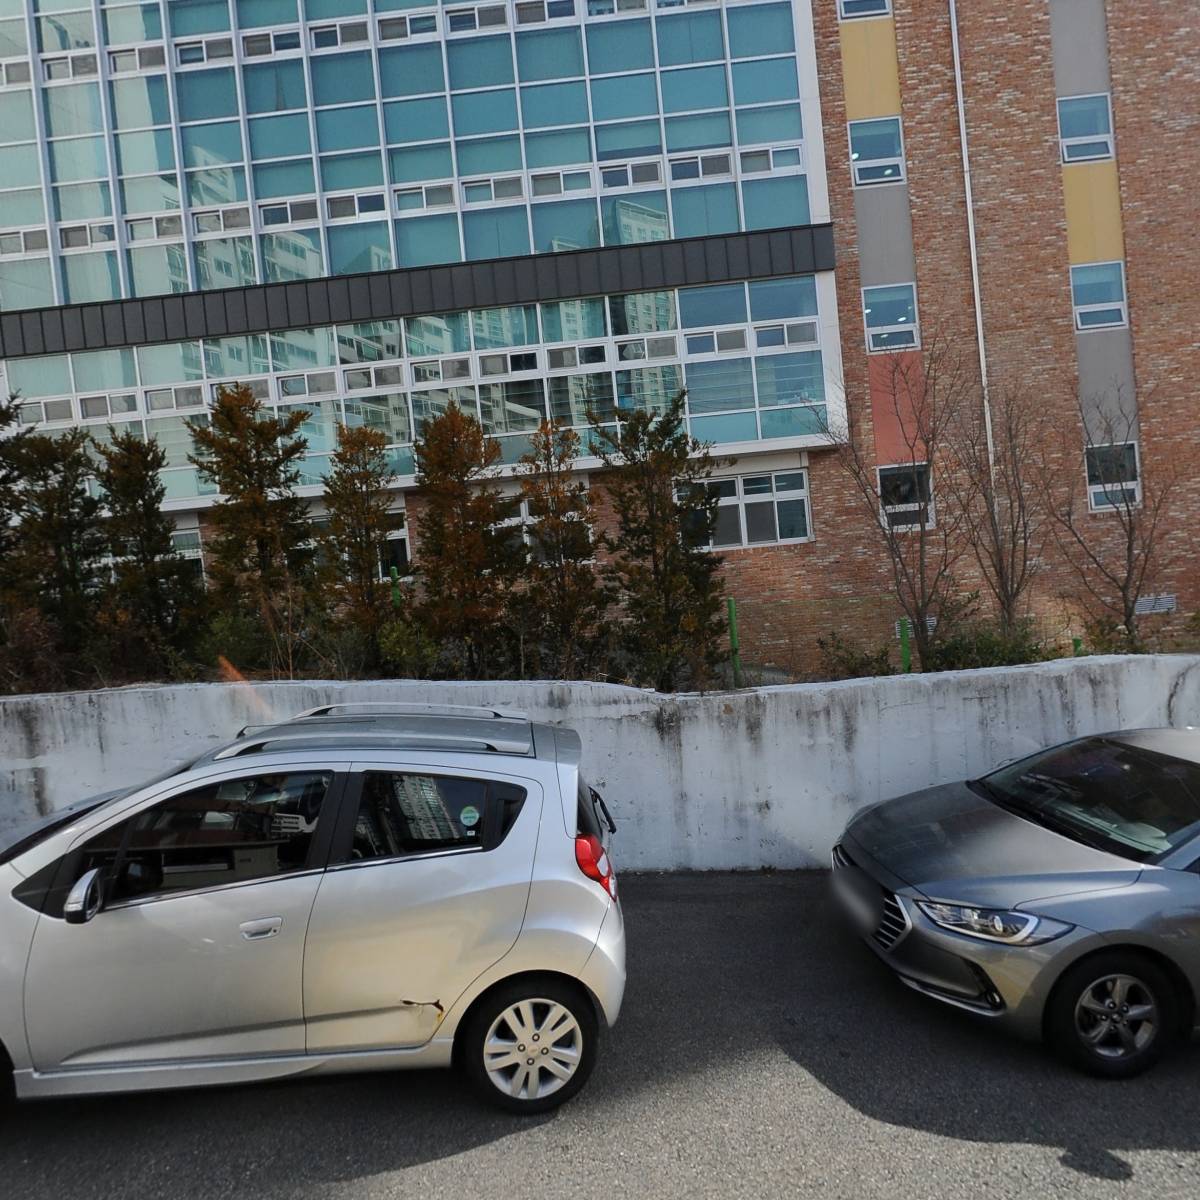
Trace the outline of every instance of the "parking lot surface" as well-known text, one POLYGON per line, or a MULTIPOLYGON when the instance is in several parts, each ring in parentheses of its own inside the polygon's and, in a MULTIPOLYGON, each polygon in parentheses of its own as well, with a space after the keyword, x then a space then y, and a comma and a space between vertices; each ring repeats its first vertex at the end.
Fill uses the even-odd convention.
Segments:
POLYGON ((823 873, 625 876, 622 883, 629 938, 629 986, 621 1021, 605 1042, 600 1065, 580 1097, 556 1114, 530 1121, 482 1108, 450 1072, 421 1072, 297 1081, 273 1085, 23 1105, 0 1119, 0 1194, 22 1200, 44 1197, 419 1197, 423 1200, 489 1197, 888 1197, 1194 1197, 1200 1194, 1200 1044, 1194 1044, 1144 1078, 1109 1084, 1074 1074, 1036 1048, 1013 1042, 904 988, 844 930, 828 900, 823 873))

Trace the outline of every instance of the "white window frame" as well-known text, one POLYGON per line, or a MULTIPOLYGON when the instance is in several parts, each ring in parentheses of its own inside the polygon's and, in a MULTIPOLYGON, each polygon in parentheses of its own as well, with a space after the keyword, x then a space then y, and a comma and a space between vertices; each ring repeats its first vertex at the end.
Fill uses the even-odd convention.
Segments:
POLYGON ((362 363, 345 367, 342 372, 344 389, 348 394, 346 399, 359 399, 363 393, 375 391, 393 391, 404 388, 404 367, 399 361, 380 364, 362 363), (358 374, 366 374, 368 381, 361 384, 351 382, 351 377, 358 374))
POLYGON ((1084 333, 1128 327, 1128 301, 1124 260, 1107 260, 1102 262, 1072 264, 1070 268, 1070 281, 1075 328, 1079 332, 1084 333), (1085 268, 1118 265, 1120 272, 1122 297, 1121 301, 1113 301, 1091 304, 1076 304, 1074 297, 1074 274, 1076 270, 1085 268), (1084 324, 1082 318, 1084 314, 1095 312, 1103 312, 1109 310, 1117 310, 1121 319, 1100 324, 1084 324))
POLYGON ((876 285, 860 289, 860 304, 863 314, 865 338, 867 351, 872 354, 893 353, 910 350, 919 349, 921 344, 920 331, 919 309, 915 282, 902 281, 894 284, 876 285), (914 321, 911 325, 903 323, 873 328, 869 325, 867 309, 867 293, 884 287, 911 287, 913 296, 914 321), (875 346, 872 339, 877 335, 883 335, 911 330, 913 334, 912 345, 890 345, 875 346))
POLYGON ((525 202, 525 176, 521 174, 513 175, 504 174, 495 176, 485 176, 460 180, 460 191, 464 208, 482 205, 511 205, 525 202), (490 194, 485 198, 468 198, 467 189, 479 187, 487 187, 490 194), (516 193, 497 197, 495 193, 497 185, 503 185, 510 190, 515 183, 516 193))
POLYGON ((173 43, 173 56, 174 68, 183 70, 201 69, 211 62, 234 62, 236 57, 233 32, 227 32, 206 38, 186 38, 173 43), (202 58, 194 62, 183 62, 180 56, 183 52, 199 47, 202 51, 202 58))
POLYGON ((391 193, 395 213, 403 217, 414 213, 434 211, 438 212, 457 208, 454 179, 445 181, 412 183, 393 187, 391 193), (420 206, 402 206, 400 202, 401 195, 420 195, 422 202, 420 206), (448 198, 440 198, 441 192, 448 192, 448 198))
POLYGON ((1132 490, 1133 495, 1132 506, 1139 507, 1142 501, 1140 447, 1138 441, 1097 444, 1085 447, 1084 460, 1084 478, 1087 491, 1089 512, 1102 514, 1117 511, 1121 506, 1121 502, 1108 502, 1103 499, 1105 493, 1121 493, 1127 497, 1132 490), (1132 445, 1134 449, 1135 476, 1133 480, 1094 484, 1090 483, 1087 458, 1090 451, 1105 450, 1114 447, 1122 447, 1132 445))
POLYGON ((759 548, 765 546, 806 544, 814 540, 809 469, 806 463, 792 467, 743 472, 736 475, 715 476, 707 482, 718 485, 733 481, 735 485, 734 496, 719 498, 717 508, 737 508, 741 543, 718 545, 711 539, 707 547, 718 553, 759 548), (782 538, 778 537, 779 523, 777 504, 781 501, 802 500, 807 534, 799 538, 782 538), (747 505, 769 503, 773 507, 776 536, 772 540, 748 541, 747 505), (745 479, 769 477, 773 488, 769 493, 745 494, 744 487, 745 479), (789 489, 782 492, 777 489, 775 481, 777 476, 803 474, 805 486, 801 489, 789 489))
POLYGON ((906 161, 902 117, 892 116, 847 121, 847 133, 853 184, 855 188, 890 186, 906 182, 906 161), (854 127, 885 120, 895 122, 899 133, 900 153, 895 157, 864 160, 861 164, 854 158, 853 141, 854 127), (881 179, 861 179, 860 174, 860 166, 870 166, 875 167, 895 165, 899 172, 897 176, 881 179))
POLYGON ((228 234, 239 234, 249 235, 253 233, 252 219, 249 206, 244 204, 218 208, 205 208, 191 210, 192 238, 222 237, 228 234), (216 218, 221 228, 209 230, 200 230, 197 226, 197 221, 203 218, 216 218), (243 217, 245 222, 238 223, 243 217))
POLYGON ((416 38, 435 38, 439 35, 438 12, 434 10, 425 12, 396 12, 378 15, 377 24, 377 36, 381 43, 404 40, 410 41, 416 38), (425 22, 432 22, 432 28, 413 29, 412 24, 414 20, 425 22), (385 32, 385 28, 393 29, 393 32, 385 32), (397 32, 402 26, 404 32, 397 32))
POLYGON ((664 186, 661 155, 651 158, 643 158, 620 161, 605 161, 596 164, 598 187, 601 192, 647 189, 659 189, 664 186), (635 168, 653 169, 653 178, 635 181, 632 176, 635 168), (606 172, 624 170, 626 173, 624 182, 607 182, 604 177, 606 172))
MULTIPOLYGON (((892 13, 892 5, 891 0, 876 0, 884 6, 876 11, 846 13, 847 0, 838 0, 838 19, 844 21, 869 19, 883 17, 890 17, 892 13)), ((853 4, 855 0, 849 0, 853 4)))
POLYGON ((456 5, 445 8, 445 30, 447 34, 472 34, 484 31, 507 28, 509 24, 506 4, 484 3, 476 5, 456 5), (452 18, 465 19, 470 18, 470 23, 457 28, 452 27, 452 18), (486 15, 486 20, 480 19, 486 15))
MULTIPOLYGON (((339 21, 320 20, 309 25, 307 41, 309 52, 316 55, 337 52, 348 47, 369 47, 371 43, 371 21, 369 13, 339 21), (332 46, 317 46, 316 41, 317 35, 334 31, 337 40, 332 46), (348 31, 362 36, 346 37, 348 31)), ((301 39, 300 52, 304 51, 305 39, 302 34, 301 39)))
POLYGON ((179 410, 191 412, 205 408, 205 389, 202 379, 190 383, 152 387, 143 390, 143 408, 147 415, 154 416, 179 410), (170 397, 171 404, 155 404, 151 402, 151 397, 170 397))
POLYGON ((669 160, 669 181, 671 187, 682 187, 705 184, 708 180, 729 178, 733 176, 733 149, 727 149, 672 156, 669 160), (686 163, 694 163, 697 171, 696 176, 676 177, 674 168, 686 163), (723 168, 717 169, 722 159, 725 164, 723 168))
POLYGON ((936 511, 931 466, 927 461, 905 463, 891 463, 879 464, 876 469, 876 482, 880 505, 880 519, 884 526, 894 532, 915 532, 936 528, 936 511), (883 499, 883 472, 888 471, 899 471, 910 472, 918 468, 924 468, 928 500, 897 504, 889 504, 883 499), (923 507, 927 513, 923 525, 919 520, 915 523, 903 524, 891 521, 892 516, 910 512, 919 514, 923 507))
POLYGON ((320 203, 315 195, 298 197, 284 197, 268 200, 259 200, 257 207, 258 224, 262 233, 271 233, 277 230, 284 230, 299 225, 304 226, 321 223, 320 203), (268 222, 263 218, 267 208, 285 208, 289 219, 283 222, 268 222), (304 215, 298 216, 292 211, 295 205, 308 203, 314 205, 315 211, 311 216, 304 215))
POLYGON ((1105 161, 1115 158, 1114 128, 1111 98, 1111 92, 1096 92, 1056 97, 1056 119, 1059 135, 1061 160, 1064 165, 1084 162, 1105 161), (1103 97, 1106 103, 1109 128, 1107 134, 1090 135, 1067 138, 1062 135, 1060 106, 1064 101, 1094 99, 1103 97), (1085 145, 1102 141, 1106 143, 1106 150, 1102 153, 1069 157, 1068 151, 1071 146, 1085 145))

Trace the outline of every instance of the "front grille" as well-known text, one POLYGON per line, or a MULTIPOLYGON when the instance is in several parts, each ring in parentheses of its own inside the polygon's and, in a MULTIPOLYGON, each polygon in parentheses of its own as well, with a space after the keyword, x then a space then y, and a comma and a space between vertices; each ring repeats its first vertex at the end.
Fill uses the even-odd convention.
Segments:
POLYGON ((883 910, 879 924, 872 936, 875 942, 885 950, 890 950, 907 931, 909 923, 897 897, 891 892, 883 888, 883 910))
POLYGON ((833 847, 832 854, 833 864, 835 868, 843 868, 852 865, 852 861, 840 842, 833 847))

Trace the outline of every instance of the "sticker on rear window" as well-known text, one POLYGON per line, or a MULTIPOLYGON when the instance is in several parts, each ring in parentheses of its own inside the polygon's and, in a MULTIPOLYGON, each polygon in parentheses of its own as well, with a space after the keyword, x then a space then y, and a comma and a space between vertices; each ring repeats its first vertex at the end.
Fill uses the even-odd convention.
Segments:
POLYGON ((459 816, 460 823, 466 828, 470 828, 476 825, 480 819, 480 814, 478 809, 473 806, 468 805, 461 810, 459 816))

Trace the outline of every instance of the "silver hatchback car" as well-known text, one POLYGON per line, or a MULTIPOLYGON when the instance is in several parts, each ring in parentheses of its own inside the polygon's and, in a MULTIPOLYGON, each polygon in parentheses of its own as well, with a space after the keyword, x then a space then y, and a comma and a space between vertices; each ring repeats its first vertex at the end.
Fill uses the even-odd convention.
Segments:
POLYGON ((514 714, 483 709, 338 704, 255 730, 152 783, 59 811, 0 848, 0 1070, 9 1068, 17 1097, 42 1097, 263 1080, 312 1073, 459 1065, 482 1096, 512 1111, 536 1113, 563 1103, 583 1086, 596 1061, 599 1031, 618 1017, 625 983, 625 932, 608 845, 614 826, 602 799, 581 779, 579 735, 514 714))
POLYGON ((833 887, 870 947, 912 988, 1030 1037, 1043 1036, 1072 1063, 1097 1075, 1125 1078, 1147 1068, 1196 1024, 1200 982, 1200 730, 1153 729, 1118 732, 1070 741, 966 782, 939 786, 875 805, 852 818, 834 852, 833 887))

